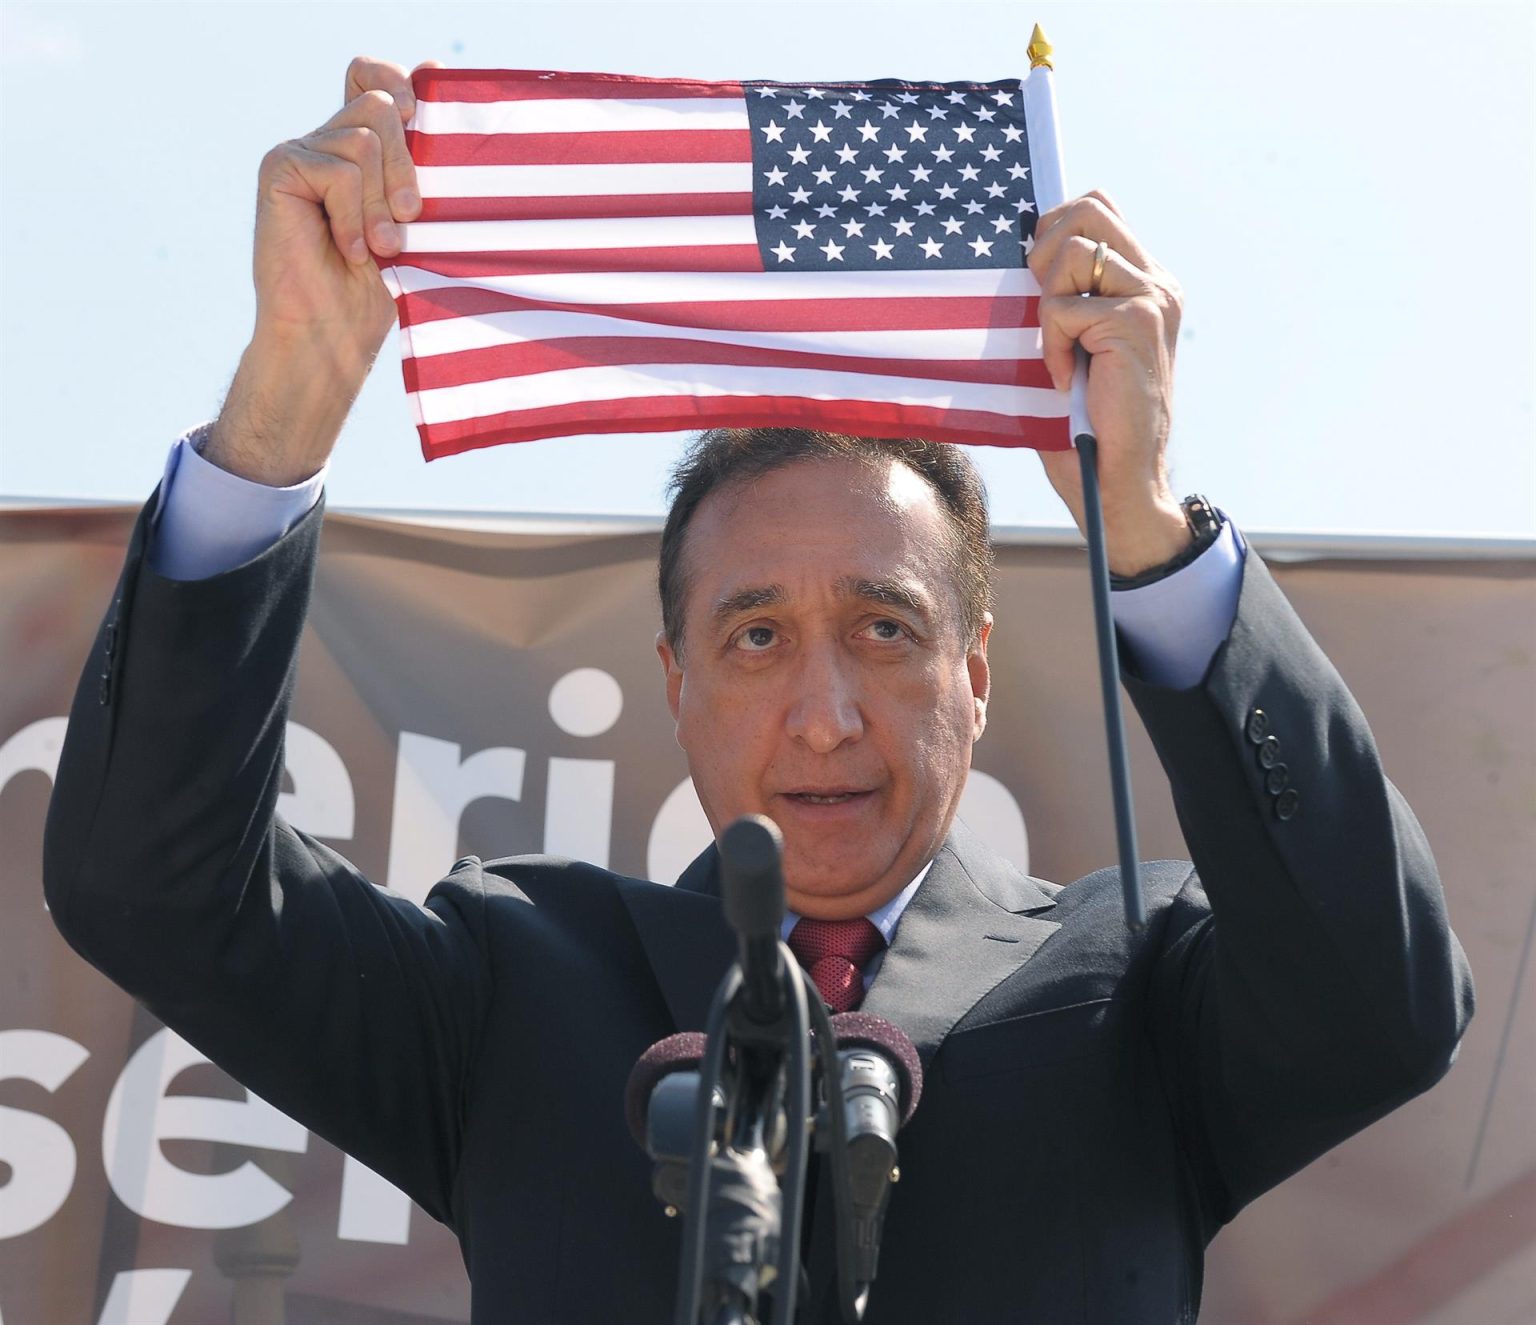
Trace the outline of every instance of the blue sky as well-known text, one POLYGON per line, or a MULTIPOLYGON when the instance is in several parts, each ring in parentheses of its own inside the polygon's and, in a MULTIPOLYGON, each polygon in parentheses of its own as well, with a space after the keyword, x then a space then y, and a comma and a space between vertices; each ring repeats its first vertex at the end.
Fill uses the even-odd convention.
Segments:
MULTIPOLYGON (((0 6, 0 494, 140 500, 155 483, 171 438, 215 412, 250 327, 249 240, 257 163, 270 145, 314 128, 336 108, 346 61, 360 51, 400 61, 785 80, 858 77, 993 78, 1023 75, 1030 26, 1039 20, 1058 49, 1057 81, 1069 190, 1106 189, 1187 292, 1174 436, 1175 486, 1205 491, 1249 528, 1536 534, 1536 447, 1533 443, 1533 78, 1536 8, 1527 3, 1437 5, 1377 3, 1038 4, 926 3, 510 3, 6 3, 0 6)), ((546 441, 422 463, 390 342, 341 440, 329 487, 337 506, 656 513, 680 436, 656 435, 546 441)), ((1031 454, 979 451, 1000 523, 1065 521, 1031 454)))

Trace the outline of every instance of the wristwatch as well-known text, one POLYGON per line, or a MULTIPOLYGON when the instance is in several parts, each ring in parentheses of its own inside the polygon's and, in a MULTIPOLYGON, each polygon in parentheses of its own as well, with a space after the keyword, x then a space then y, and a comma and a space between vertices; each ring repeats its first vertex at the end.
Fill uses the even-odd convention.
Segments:
POLYGON ((1126 590, 1144 587, 1163 579, 1190 564, 1217 540, 1225 523, 1223 515, 1202 494, 1191 494, 1180 503, 1192 537, 1191 543, 1173 558, 1130 577, 1109 576, 1112 590, 1126 590))

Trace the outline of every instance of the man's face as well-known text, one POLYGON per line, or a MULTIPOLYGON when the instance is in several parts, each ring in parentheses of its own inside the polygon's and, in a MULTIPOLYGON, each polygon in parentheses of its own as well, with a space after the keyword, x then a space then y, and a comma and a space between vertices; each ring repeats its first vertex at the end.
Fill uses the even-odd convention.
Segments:
POLYGON ((687 584, 682 659, 659 638, 669 703, 700 799, 716 834, 741 814, 765 813, 783 830, 788 904, 802 914, 828 920, 863 915, 895 896, 936 852, 951 823, 984 721, 989 680, 985 649, 990 620, 975 644, 964 638, 961 603, 944 555, 949 531, 937 497, 925 480, 899 462, 875 469, 850 461, 807 461, 710 493, 693 515, 682 558, 687 584))

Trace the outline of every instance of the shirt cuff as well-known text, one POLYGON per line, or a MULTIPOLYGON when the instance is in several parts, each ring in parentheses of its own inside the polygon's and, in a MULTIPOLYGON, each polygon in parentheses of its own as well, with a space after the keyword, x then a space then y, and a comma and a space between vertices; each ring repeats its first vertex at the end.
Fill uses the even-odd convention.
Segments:
POLYGON ((202 580, 244 564, 273 545, 319 501, 328 466, 307 480, 289 487, 274 487, 244 479, 205 460, 196 449, 205 441, 212 425, 207 423, 178 439, 168 457, 155 514, 156 531, 149 553, 152 569, 169 580, 202 580))
POLYGON ((1236 616, 1246 547, 1234 525, 1226 521, 1217 539, 1189 565, 1152 584, 1111 593, 1112 612, 1119 639, 1140 678, 1150 683, 1185 690, 1201 682, 1215 654, 1228 635, 1236 616))

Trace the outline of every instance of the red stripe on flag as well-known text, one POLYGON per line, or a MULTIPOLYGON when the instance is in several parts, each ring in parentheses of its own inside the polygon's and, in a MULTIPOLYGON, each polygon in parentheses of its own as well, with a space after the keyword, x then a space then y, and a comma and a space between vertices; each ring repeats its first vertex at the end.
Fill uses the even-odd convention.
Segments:
POLYGON ((640 248, 565 249, 506 252, 409 253, 399 261, 422 270, 453 278, 467 279, 537 275, 662 271, 671 272, 761 272, 763 268, 758 246, 721 244, 640 248))
POLYGON ((955 382, 1050 388, 1052 381, 1041 360, 989 359, 945 360, 871 357, 734 345, 720 342, 641 337, 601 336, 564 338, 489 347, 403 360, 406 388, 413 392, 582 367, 659 364, 697 364, 814 369, 955 382))
MULTIPOLYGON (((429 224, 411 236, 419 245, 545 242, 543 251, 414 252, 392 264, 402 278, 419 282, 432 272, 453 288, 403 294, 398 301, 405 343, 407 384, 430 415, 490 408, 491 415, 421 427, 427 457, 507 442, 584 432, 639 432, 729 424, 802 424, 886 437, 915 433, 943 440, 1066 449, 1067 420, 875 400, 707 394, 718 375, 746 389, 765 384, 796 390, 798 374, 839 373, 831 384, 856 396, 924 396, 980 402, 1004 411, 1057 408, 1041 363, 1033 359, 914 359, 902 355, 957 352, 971 337, 932 340, 922 333, 1039 327, 1037 297, 939 293, 955 284, 832 274, 772 281, 752 235, 749 191, 718 192, 744 173, 755 148, 743 111, 755 85, 535 71, 423 70, 413 80, 420 102, 443 112, 423 122, 459 132, 409 137, 433 193, 506 189, 506 198, 438 197, 429 202, 423 220, 470 223, 434 239, 429 224), (575 394, 627 389, 620 368, 647 365, 665 397, 571 402, 524 410, 498 410, 531 395, 551 399, 542 375, 582 366, 593 371, 558 380, 575 394), (481 319, 482 329, 455 339, 497 342, 543 331, 544 341, 517 340, 417 359, 410 347, 426 323, 464 317, 481 319), (667 193, 624 197, 551 197, 573 178, 575 187, 666 189, 667 193), (811 333, 805 346, 734 345, 775 331, 811 333), (686 171, 715 193, 677 195, 671 176, 686 171), (569 248, 584 220, 604 249, 569 248), (454 177, 453 166, 512 171, 505 186, 494 173, 454 177), (837 333, 897 332, 890 338, 839 341, 837 333), (464 133, 472 127, 539 129, 538 133, 464 133), (578 315, 524 322, 524 310, 578 315), (554 182, 531 172, 571 164, 554 182), (550 132, 570 124, 591 125, 591 133, 550 132), (595 182, 606 165, 622 183, 595 182), (879 359, 845 352, 876 345, 879 359), (620 293, 634 302, 609 306, 600 301, 620 293), (726 273, 752 274, 750 284, 722 279, 726 273), (997 385, 1023 385, 1029 392, 992 392, 997 385), (656 238, 666 247, 619 244, 656 238), (613 130, 628 123, 651 126, 624 133, 613 130), (688 339, 654 335, 662 327, 688 339)), ((1029 288, 1002 277, 968 289, 1029 288)))
POLYGON ((753 157, 750 129, 671 129, 564 133, 487 134, 428 134, 413 130, 406 133, 407 145, 416 166, 479 166, 560 164, 705 163, 750 161, 753 157))
POLYGON ((694 193, 492 198, 425 198, 418 221, 619 218, 654 216, 751 215, 752 194, 744 193, 694 193))
POLYGON ((562 311, 592 314, 671 326, 771 331, 916 330, 1038 326, 1040 300, 1035 296, 1003 296, 895 297, 887 298, 663 302, 596 305, 582 302, 533 299, 475 287, 447 287, 410 293, 397 300, 404 327, 455 317, 519 311, 562 311))
POLYGON ((800 398, 726 397, 665 397, 593 402, 520 411, 419 427, 423 453, 428 460, 494 445, 576 434, 600 434, 636 431, 688 431, 714 426, 804 426, 870 437, 896 438, 918 436, 938 441, 1056 450, 1071 449, 1067 419, 1016 418, 984 412, 859 401, 822 401, 800 398))
POLYGON ((741 100, 745 94, 741 82, 711 82, 598 74, 571 74, 547 71, 496 71, 453 69, 418 70, 412 77, 413 89, 419 100, 441 102, 473 102, 480 103, 549 99, 613 99, 636 100, 700 98, 741 100))

